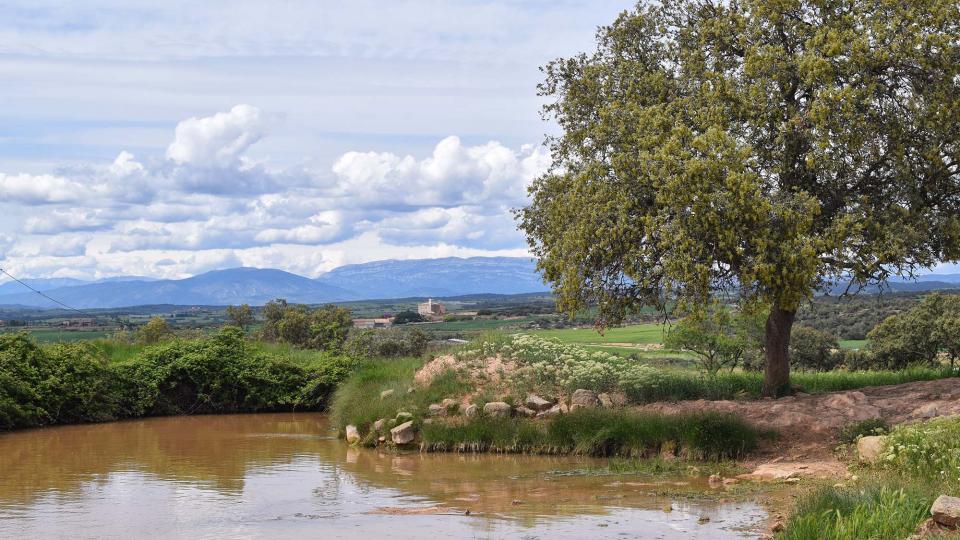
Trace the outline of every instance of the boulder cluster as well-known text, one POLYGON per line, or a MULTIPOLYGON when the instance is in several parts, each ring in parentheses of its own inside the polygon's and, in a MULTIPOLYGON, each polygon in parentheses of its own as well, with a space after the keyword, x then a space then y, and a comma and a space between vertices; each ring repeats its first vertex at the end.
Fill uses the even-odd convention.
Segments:
MULTIPOLYGON (((422 423, 431 423, 435 418, 458 417, 473 419, 483 416, 491 418, 508 418, 513 417, 542 419, 568 413, 577 409, 595 407, 613 408, 625 406, 626 402, 624 395, 603 393, 598 394, 590 390, 578 389, 573 392, 568 399, 549 400, 535 394, 530 394, 519 404, 511 404, 504 401, 491 401, 480 406, 476 404, 462 404, 454 399, 448 398, 428 406, 422 423)), ((378 444, 386 443, 388 439, 392 444, 400 446, 414 443, 417 435, 417 426, 412 413, 401 411, 393 418, 380 418, 371 425, 371 436, 375 436, 378 444)), ((345 439, 350 444, 360 444, 364 439, 356 425, 347 425, 345 429, 345 439)), ((392 390, 381 392, 381 399, 392 394, 392 390)))

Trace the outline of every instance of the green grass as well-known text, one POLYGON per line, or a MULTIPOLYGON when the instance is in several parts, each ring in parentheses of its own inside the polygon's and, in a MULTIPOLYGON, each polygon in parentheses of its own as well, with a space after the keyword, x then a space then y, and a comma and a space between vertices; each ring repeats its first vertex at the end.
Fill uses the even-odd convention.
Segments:
POLYGON ((639 344, 657 344, 663 342, 665 326, 654 323, 635 325, 606 329, 602 335, 594 328, 581 328, 546 330, 534 331, 529 333, 540 337, 555 339, 563 343, 590 344, 622 343, 639 344))
POLYGON ((928 487, 914 482, 884 481, 876 480, 866 485, 846 488, 825 487, 801 500, 782 534, 776 537, 781 540, 848 540, 871 539, 879 540, 906 539, 929 514, 929 508, 936 495, 932 495, 928 487))
POLYGON ((381 418, 392 419, 401 411, 409 412, 416 418, 421 418, 429 405, 469 390, 469 385, 458 378, 456 373, 449 371, 433 379, 427 388, 413 387, 413 374, 424 364, 421 358, 366 360, 355 373, 339 386, 332 398, 329 411, 333 424, 341 430, 347 425, 355 425, 365 432, 373 422, 381 418), (381 399, 381 392, 392 390, 393 394, 381 399))
POLYGON ((497 452, 642 457, 655 455, 665 449, 691 459, 725 459, 741 457, 755 448, 759 434, 755 429, 737 417, 713 413, 704 413, 674 416, 605 409, 583 409, 559 416, 545 422, 523 419, 479 418, 468 422, 432 423, 421 427, 422 448, 431 451, 497 452))
MULTIPOLYGON (((28 332, 32 338, 41 343, 69 343, 82 341, 103 339, 108 337, 109 332, 104 330, 78 330, 56 329, 44 329, 42 330, 29 330, 28 332)), ((14 329, 13 333, 20 329, 14 329)))
POLYGON ((862 349, 866 348, 868 341, 866 340, 840 340, 839 344, 842 349, 862 349))

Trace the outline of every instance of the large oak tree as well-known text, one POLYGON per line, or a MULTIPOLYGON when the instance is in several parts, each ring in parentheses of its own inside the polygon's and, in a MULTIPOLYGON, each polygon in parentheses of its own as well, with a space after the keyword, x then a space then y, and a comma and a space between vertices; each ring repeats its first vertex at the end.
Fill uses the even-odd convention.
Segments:
POLYGON ((851 291, 960 257, 960 11, 957 0, 682 0, 642 3, 599 31, 597 51, 548 63, 540 90, 547 100, 544 114, 558 124, 562 134, 549 138, 554 166, 531 186, 532 203, 517 214, 546 278, 553 283, 561 309, 572 311, 597 302, 602 323, 615 323, 644 304, 664 308, 671 301, 705 305, 719 291, 735 292, 741 300, 770 306, 765 332, 765 395, 776 396, 789 392, 788 340, 797 308, 819 288, 844 283, 851 291))

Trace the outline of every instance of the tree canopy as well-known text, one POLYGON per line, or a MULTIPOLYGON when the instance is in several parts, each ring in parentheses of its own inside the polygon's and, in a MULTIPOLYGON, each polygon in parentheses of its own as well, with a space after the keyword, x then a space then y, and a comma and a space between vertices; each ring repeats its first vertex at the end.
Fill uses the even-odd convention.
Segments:
POLYGON ((558 124, 562 133, 549 139, 553 168, 531 185, 532 203, 517 214, 545 277, 553 283, 560 308, 572 312, 596 302, 602 324, 616 323, 646 304, 663 309, 675 298, 683 305, 706 305, 719 289, 733 291, 740 299, 767 304, 765 396, 789 392, 788 343, 797 307, 818 289, 844 282, 851 291, 960 257, 960 9, 956 0, 681 0, 676 2, 642 3, 599 31, 597 51, 548 63, 539 93, 548 100, 544 115, 558 124))

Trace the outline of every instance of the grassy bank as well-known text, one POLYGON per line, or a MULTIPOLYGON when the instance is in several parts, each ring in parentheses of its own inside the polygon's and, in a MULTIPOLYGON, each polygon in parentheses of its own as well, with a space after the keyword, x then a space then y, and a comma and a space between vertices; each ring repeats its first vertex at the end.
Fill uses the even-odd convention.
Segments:
POLYGON ((852 486, 824 487, 804 497, 799 503, 782 534, 778 538, 792 540, 883 538, 907 538, 928 517, 931 504, 941 494, 960 496, 960 417, 948 417, 919 424, 905 425, 893 429, 887 440, 886 450, 877 464, 858 472, 868 479, 852 486))
POLYGON ((322 407, 334 387, 353 370, 355 362, 348 358, 311 352, 309 358, 271 353, 245 342, 241 330, 227 327, 212 336, 187 340, 177 339, 147 348, 111 342, 40 345, 25 334, 0 335, 0 429, 84 422, 95 422, 151 415, 288 410, 299 407, 313 409, 322 407))
POLYGON ((741 457, 755 448, 758 434, 753 427, 731 415, 705 414, 673 416, 598 409, 582 409, 547 421, 501 418, 480 418, 470 421, 449 423, 435 422, 421 426, 422 448, 431 451, 449 451, 560 454, 575 454, 595 456, 648 457, 665 453, 693 459, 728 459, 741 457))

